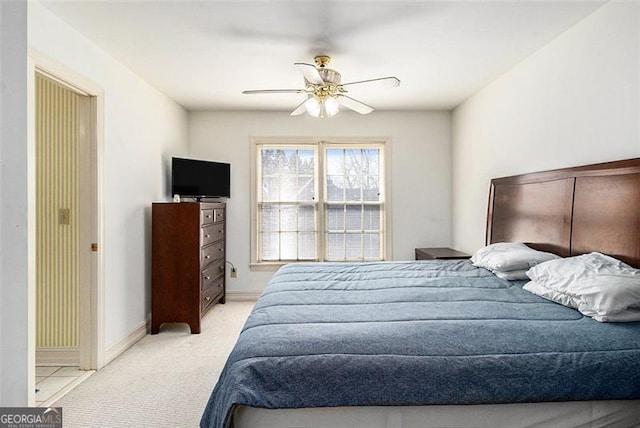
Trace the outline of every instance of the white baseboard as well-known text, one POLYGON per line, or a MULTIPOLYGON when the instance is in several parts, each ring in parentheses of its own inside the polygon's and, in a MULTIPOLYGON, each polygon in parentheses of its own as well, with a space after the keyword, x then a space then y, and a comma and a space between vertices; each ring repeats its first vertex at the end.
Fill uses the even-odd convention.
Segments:
POLYGON ((49 407, 85 380, 96 372, 95 370, 90 370, 84 372, 84 373, 63 387, 62 389, 55 393, 48 399, 43 402, 38 404, 38 407, 49 407))
POLYGON ((255 301, 259 298, 262 293, 262 290, 255 290, 253 291, 227 291, 225 295, 226 301, 235 301, 242 302, 251 301, 255 301))
POLYGON ((126 336, 107 348, 105 351, 105 365, 106 365, 140 340, 150 331, 150 320, 145 320, 126 336))
POLYGON ((78 347, 36 347, 36 366, 75 366, 79 365, 79 351, 78 347))

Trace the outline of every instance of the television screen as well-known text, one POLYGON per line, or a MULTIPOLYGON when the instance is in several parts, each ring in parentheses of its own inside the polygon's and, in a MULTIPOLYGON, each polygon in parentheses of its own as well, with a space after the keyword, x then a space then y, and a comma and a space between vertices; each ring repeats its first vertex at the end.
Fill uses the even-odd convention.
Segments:
POLYGON ((225 163, 172 157, 172 195, 179 195, 182 197, 230 197, 230 163, 225 163))

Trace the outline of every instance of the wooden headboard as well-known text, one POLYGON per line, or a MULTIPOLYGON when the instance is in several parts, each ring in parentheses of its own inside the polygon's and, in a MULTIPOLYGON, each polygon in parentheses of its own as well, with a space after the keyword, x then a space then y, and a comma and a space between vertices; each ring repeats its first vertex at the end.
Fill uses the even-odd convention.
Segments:
POLYGON ((640 269, 640 158, 630 159, 493 179, 491 183, 488 208, 486 243, 507 242, 523 242, 539 250, 552 252, 565 257, 597 251, 617 258, 640 269))

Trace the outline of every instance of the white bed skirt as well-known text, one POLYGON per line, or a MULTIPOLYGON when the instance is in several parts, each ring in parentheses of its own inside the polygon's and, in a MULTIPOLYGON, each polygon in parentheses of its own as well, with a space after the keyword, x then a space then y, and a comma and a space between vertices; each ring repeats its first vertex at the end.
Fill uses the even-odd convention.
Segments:
POLYGON ((428 428, 523 428, 528 427, 544 428, 584 427, 593 428, 623 428, 640 427, 640 399, 627 401, 606 401, 560 402, 485 405, 399 406, 345 407, 292 409, 267 409, 238 406, 233 413, 232 428, 428 428))

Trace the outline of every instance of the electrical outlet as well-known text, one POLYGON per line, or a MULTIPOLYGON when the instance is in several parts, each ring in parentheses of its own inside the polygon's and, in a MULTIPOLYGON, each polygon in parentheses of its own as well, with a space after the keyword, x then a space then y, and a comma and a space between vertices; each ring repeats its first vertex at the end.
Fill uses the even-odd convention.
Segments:
POLYGON ((232 268, 230 273, 230 277, 233 278, 237 278, 237 272, 236 268, 232 268))

